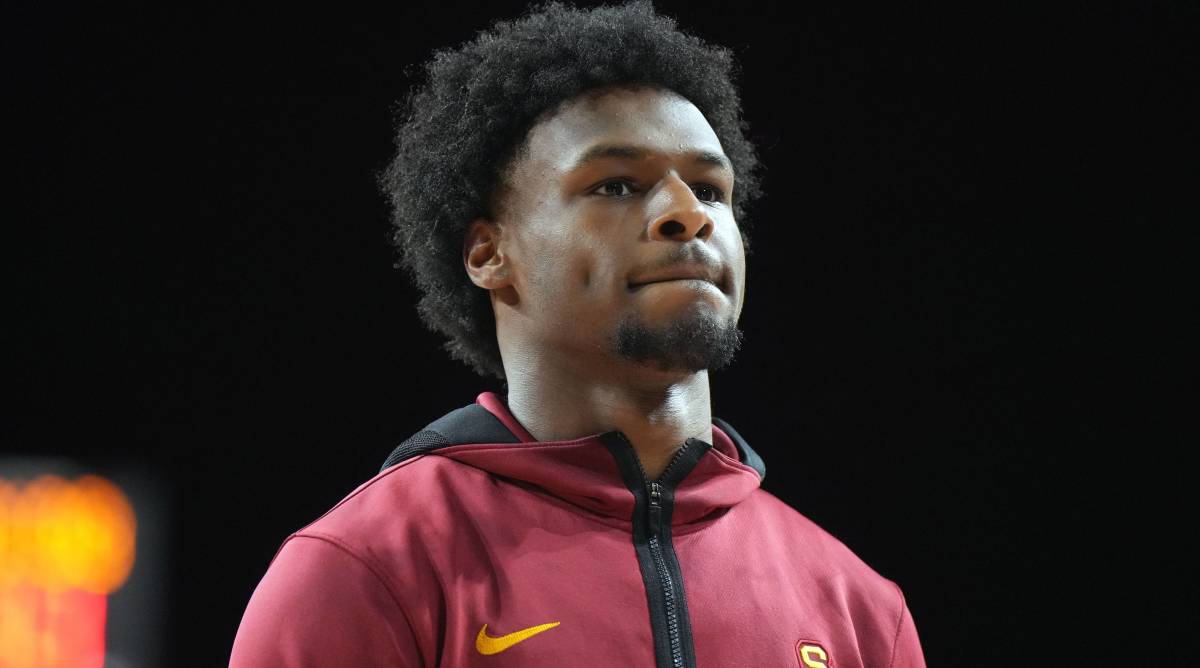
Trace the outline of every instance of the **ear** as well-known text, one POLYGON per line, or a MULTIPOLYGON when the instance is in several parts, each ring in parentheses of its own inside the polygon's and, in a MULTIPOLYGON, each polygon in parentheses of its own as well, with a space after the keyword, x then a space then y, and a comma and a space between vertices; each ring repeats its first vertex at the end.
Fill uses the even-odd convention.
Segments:
POLYGON ((471 222, 464 238, 463 251, 464 266, 472 282, 479 287, 490 290, 496 290, 512 285, 511 270, 507 257, 501 250, 501 227, 493 221, 481 218, 471 222))

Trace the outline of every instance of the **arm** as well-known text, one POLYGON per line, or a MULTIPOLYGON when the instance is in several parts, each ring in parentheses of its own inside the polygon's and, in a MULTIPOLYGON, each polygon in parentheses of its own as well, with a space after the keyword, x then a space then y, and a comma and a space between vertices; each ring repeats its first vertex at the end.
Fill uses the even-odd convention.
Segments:
POLYGON ((925 662, 922 649, 911 613, 907 607, 903 594, 897 586, 897 590, 900 594, 900 614, 897 626, 890 664, 890 668, 925 668, 925 662))
POLYGON ((365 562, 334 540, 314 536, 298 535, 286 541, 256 589, 245 612, 234 643, 230 664, 231 668, 354 666, 399 666, 416 668, 425 664, 404 610, 381 576, 365 562))

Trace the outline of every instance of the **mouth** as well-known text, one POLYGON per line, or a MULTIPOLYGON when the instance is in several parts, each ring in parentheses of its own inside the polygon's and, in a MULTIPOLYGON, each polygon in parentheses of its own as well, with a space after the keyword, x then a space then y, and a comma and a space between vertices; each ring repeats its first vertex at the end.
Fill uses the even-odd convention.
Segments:
POLYGON ((634 292, 638 291, 648 286, 672 283, 692 283, 704 285, 711 285, 719 289, 720 286, 708 280, 696 278, 671 278, 669 279, 662 279, 638 283, 630 283, 628 287, 629 291, 634 292))
POLYGON ((651 285, 675 283, 686 283, 704 285, 711 285, 723 293, 728 293, 729 278, 728 273, 718 268, 705 265, 677 267, 651 275, 641 276, 628 281, 627 290, 631 292, 636 292, 651 285))

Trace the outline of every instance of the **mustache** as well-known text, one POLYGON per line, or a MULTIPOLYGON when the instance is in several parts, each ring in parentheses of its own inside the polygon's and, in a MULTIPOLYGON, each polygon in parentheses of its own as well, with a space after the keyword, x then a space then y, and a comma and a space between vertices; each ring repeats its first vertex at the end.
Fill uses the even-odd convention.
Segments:
POLYGON ((697 243, 686 243, 678 246, 666 255, 647 266, 641 268, 640 272, 647 273, 668 270, 681 265, 701 265, 717 274, 723 274, 726 266, 716 254, 697 243))

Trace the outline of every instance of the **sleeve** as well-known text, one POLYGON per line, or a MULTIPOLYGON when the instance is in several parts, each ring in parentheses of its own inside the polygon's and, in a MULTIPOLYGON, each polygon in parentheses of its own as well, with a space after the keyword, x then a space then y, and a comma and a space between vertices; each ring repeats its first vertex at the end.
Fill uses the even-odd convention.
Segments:
POLYGON ((911 614, 901 591, 900 596, 901 610, 893 646, 890 668, 925 668, 926 665, 916 628, 911 614))
POLYGON ((391 590, 372 568, 337 542, 313 536, 297 535, 285 542, 252 596, 235 638, 230 661, 230 668, 356 666, 398 666, 415 668, 425 665, 405 613, 391 590))

